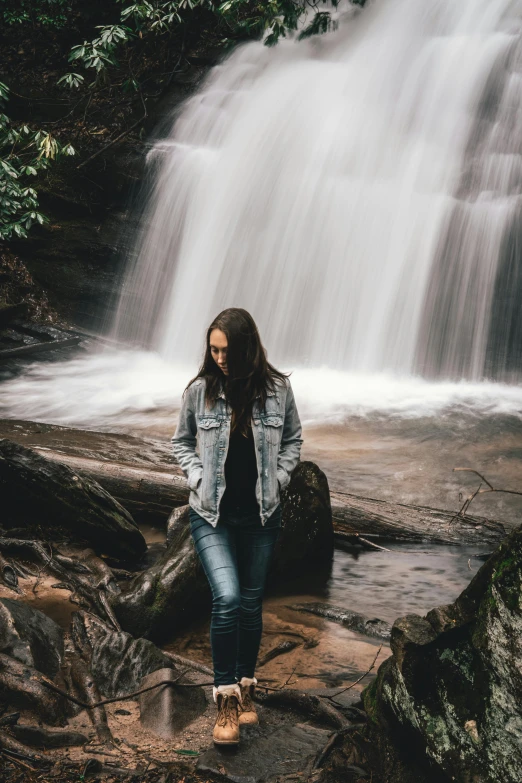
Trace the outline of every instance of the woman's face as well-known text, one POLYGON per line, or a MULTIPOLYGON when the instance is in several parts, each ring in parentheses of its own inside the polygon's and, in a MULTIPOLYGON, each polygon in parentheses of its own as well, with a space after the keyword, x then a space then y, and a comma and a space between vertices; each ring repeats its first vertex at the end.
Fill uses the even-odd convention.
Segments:
POLYGON ((219 329, 215 329, 211 331, 209 343, 211 354, 216 363, 226 376, 228 375, 227 362, 227 351, 228 343, 226 335, 219 329))

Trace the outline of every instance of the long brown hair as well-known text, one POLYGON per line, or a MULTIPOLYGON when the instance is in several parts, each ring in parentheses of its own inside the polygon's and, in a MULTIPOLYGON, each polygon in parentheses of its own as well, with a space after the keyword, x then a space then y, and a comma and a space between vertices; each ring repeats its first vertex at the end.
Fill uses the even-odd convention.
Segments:
POLYGON ((250 313, 241 308, 226 308, 216 317, 207 329, 205 355, 198 373, 189 383, 187 389, 197 378, 204 378, 206 382, 205 400, 208 407, 213 407, 221 390, 224 390, 225 397, 232 409, 232 430, 238 428, 245 435, 251 419, 254 400, 259 397, 260 408, 265 408, 268 390, 275 392, 276 380, 285 382, 287 375, 279 371, 267 361, 265 349, 262 344, 257 327, 250 313), (220 330, 227 336, 227 361, 228 377, 220 369, 212 356, 210 348, 210 335, 215 328, 220 330))

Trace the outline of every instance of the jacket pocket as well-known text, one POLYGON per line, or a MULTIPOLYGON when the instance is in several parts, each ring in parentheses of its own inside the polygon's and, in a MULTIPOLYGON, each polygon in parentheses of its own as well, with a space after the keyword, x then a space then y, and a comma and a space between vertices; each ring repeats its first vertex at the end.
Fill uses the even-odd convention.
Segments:
POLYGON ((217 441, 221 424, 221 418, 214 416, 199 416, 197 425, 199 442, 202 447, 207 448, 214 447, 217 441))
POLYGON ((280 414, 270 414, 266 415, 262 415, 261 420, 266 441, 276 445, 280 443, 282 435, 283 421, 283 416, 280 414))

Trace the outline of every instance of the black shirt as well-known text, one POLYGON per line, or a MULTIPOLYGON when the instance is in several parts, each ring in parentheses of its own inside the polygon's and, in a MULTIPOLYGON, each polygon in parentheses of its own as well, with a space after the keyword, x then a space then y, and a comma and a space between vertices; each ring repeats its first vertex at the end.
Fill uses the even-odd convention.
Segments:
POLYGON ((255 489, 258 473, 252 426, 248 426, 248 436, 245 436, 237 429, 230 433, 229 445, 225 465, 225 491, 220 502, 220 512, 231 514, 259 514, 259 506, 255 493, 255 489))

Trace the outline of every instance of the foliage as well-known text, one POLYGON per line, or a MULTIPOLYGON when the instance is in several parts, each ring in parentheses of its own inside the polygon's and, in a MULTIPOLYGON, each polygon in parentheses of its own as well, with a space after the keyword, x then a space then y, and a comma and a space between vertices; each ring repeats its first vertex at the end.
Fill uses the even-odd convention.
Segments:
MULTIPOLYGON (((30 124, 14 123, 3 112, 9 89, 0 82, 0 240, 26 236, 31 225, 47 221, 39 210, 36 190, 31 185, 33 180, 55 160, 75 153, 71 145, 61 143, 60 138, 72 131, 91 147, 96 145, 95 138, 111 129, 118 141, 137 125, 135 118, 136 107, 147 115, 147 102, 160 96, 184 56, 185 39, 189 40, 188 52, 195 42, 203 40, 205 45, 226 47, 240 40, 262 38, 268 47, 294 32, 301 38, 326 32, 336 26, 331 11, 338 7, 338 0, 301 0, 106 0, 101 4, 85 4, 80 0, 0 0, 0 23, 6 31, 23 28, 25 37, 31 41, 54 41, 56 50, 62 45, 70 47, 69 36, 79 33, 86 39, 69 50, 70 71, 55 79, 60 88, 74 89, 78 96, 55 135, 33 128, 30 124), (100 128, 99 116, 106 127, 100 128), (92 115, 97 117, 93 127, 92 115), (154 66, 160 60, 161 68, 154 66)), ((361 6, 365 0, 350 0, 361 6)), ((96 151, 88 160, 96 158, 96 151)))
POLYGON ((72 8, 70 0, 0 0, 0 23, 11 26, 22 25, 40 26, 48 28, 61 28, 66 25, 72 8))
MULTIPOLYGON (((39 212, 37 192, 27 183, 41 171, 47 168, 51 162, 63 156, 74 155, 74 149, 69 145, 63 145, 49 133, 39 130, 33 130, 24 124, 17 128, 4 113, 0 113, 0 241, 14 237, 26 237, 28 229, 35 223, 43 224, 47 219, 39 212)), ((8 88, 0 81, 0 109, 8 98, 8 88)))
MULTIPOLYGON (((190 16, 201 10, 212 13, 228 32, 228 36, 222 39, 222 44, 226 45, 242 37, 255 38, 264 37, 265 45, 272 46, 289 33, 297 30, 301 21, 306 21, 311 13, 311 19, 301 32, 300 38, 327 32, 333 25, 330 10, 319 10, 326 0, 208 0, 148 0, 126 4, 128 0, 116 0, 126 6, 121 11, 119 23, 97 27, 100 32, 99 37, 72 48, 69 60, 99 73, 109 65, 116 66, 118 62, 116 56, 116 50, 134 39, 146 36, 172 33, 176 27, 186 24, 190 16)), ((76 73, 70 73, 60 79, 60 83, 73 87, 79 87, 82 77, 76 73)), ((341 0, 330 0, 329 7, 336 8, 341 0)), ((363 4, 364 0, 355 0, 355 4, 363 4)))

